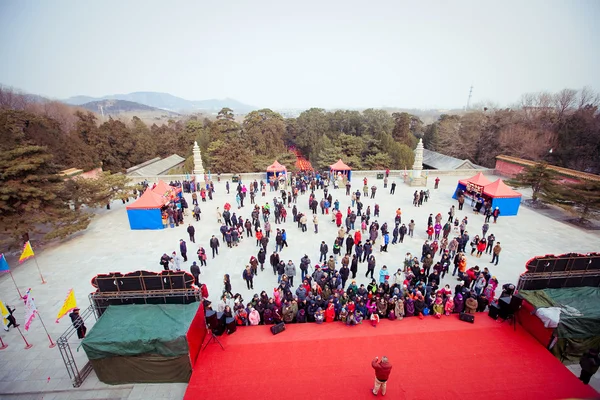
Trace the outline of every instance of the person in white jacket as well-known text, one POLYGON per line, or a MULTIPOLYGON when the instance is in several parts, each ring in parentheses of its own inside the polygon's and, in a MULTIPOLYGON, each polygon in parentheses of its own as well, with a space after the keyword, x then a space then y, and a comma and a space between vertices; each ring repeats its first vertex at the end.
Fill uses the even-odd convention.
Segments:
POLYGON ((175 253, 177 252, 173 252, 171 257, 169 266, 171 270, 178 271, 180 271, 181 270, 182 258, 175 253))

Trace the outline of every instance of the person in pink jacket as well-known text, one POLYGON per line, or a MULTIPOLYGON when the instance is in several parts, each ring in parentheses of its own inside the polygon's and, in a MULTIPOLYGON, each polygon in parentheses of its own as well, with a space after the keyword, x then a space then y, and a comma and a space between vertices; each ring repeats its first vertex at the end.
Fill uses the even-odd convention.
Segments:
POLYGON ((447 298, 445 305, 445 315, 448 316, 454 311, 454 302, 452 296, 449 294, 446 296, 447 298))
POLYGON ((251 306, 248 320, 249 318, 250 325, 254 326, 259 325, 260 321, 260 315, 258 311, 252 307, 251 306))
POLYGON ((367 309, 369 314, 377 313, 376 312, 377 308, 376 307, 376 301, 373 299, 369 299, 366 304, 367 309))

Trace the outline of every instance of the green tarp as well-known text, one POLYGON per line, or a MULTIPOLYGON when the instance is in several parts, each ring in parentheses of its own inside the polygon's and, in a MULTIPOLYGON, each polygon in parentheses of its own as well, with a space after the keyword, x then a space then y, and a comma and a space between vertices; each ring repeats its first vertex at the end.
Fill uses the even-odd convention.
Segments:
POLYGON ((557 330, 558 338, 583 339, 600 336, 600 288, 588 287, 579 287, 577 288, 543 289, 544 290, 522 290, 518 292, 530 303, 536 308, 549 307, 561 307, 560 321, 557 330))
POLYGON ((152 354, 167 357, 183 356, 188 354, 188 347, 186 339, 186 334, 200 303, 190 303, 192 304, 130 305, 109 306, 84 339, 82 345, 89 359, 94 360, 116 356, 135 356, 145 354, 152 354))

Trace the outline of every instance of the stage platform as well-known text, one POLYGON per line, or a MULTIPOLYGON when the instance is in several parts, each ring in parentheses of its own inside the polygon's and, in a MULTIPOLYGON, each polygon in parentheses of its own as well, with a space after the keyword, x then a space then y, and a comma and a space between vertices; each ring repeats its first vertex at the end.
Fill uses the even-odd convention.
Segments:
POLYGON ((374 397, 369 391, 373 384, 374 373, 370 364, 373 357, 386 355, 393 366, 386 397, 392 399, 484 399, 488 400, 598 398, 598 393, 582 383, 548 351, 518 325, 515 332, 510 324, 495 322, 485 314, 477 313, 474 325, 461 321, 454 315, 439 320, 430 316, 422 320, 413 317, 398 321, 383 320, 375 329, 367 322, 350 328, 341 323, 307 324, 291 324, 279 335, 273 336, 267 326, 241 327, 233 335, 219 337, 225 348, 224 352, 218 344, 211 344, 201 353, 186 392, 185 399, 242 399, 369 399, 374 397))

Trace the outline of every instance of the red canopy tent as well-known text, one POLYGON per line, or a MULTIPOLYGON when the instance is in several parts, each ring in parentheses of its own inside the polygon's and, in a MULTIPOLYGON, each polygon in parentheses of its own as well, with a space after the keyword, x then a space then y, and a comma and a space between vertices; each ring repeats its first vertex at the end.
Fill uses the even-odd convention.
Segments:
POLYGON ((473 196, 476 194, 480 194, 483 192, 483 188, 491 183, 483 174, 484 173, 479 172, 474 176, 467 179, 459 180, 453 198, 457 199, 459 190, 469 193, 473 196))
POLYGON ((483 190, 483 195, 490 197, 492 200, 492 208, 498 207, 502 216, 517 215, 518 210, 522 196, 521 193, 514 191, 503 182, 501 178, 485 186, 483 190))
POLYGON ((175 197, 177 193, 181 192, 181 189, 171 186, 167 184, 164 181, 160 180, 159 181, 156 185, 152 190, 155 193, 166 198, 171 199, 175 197))
POLYGON ((330 166, 330 174, 333 178, 334 177, 339 173, 340 173, 347 176, 348 181, 350 181, 352 168, 347 165, 340 159, 335 163, 331 165, 330 166))
POLYGON ((156 193, 149 189, 147 189, 136 201, 126 207, 131 230, 132 229, 163 229, 161 209, 168 201, 166 198, 156 193))
POLYGON ((479 172, 479 173, 472 177, 464 180, 459 180, 459 183, 467 187, 468 187, 469 184, 481 187, 483 187, 490 184, 491 182, 484 176, 482 172, 479 172))
POLYGON ((273 172, 271 173, 282 172, 287 172, 287 171, 286 167, 281 164, 276 160, 275 159, 274 163, 267 167, 267 172, 273 172))
POLYGON ((272 164, 266 168, 267 174, 267 179, 274 179, 282 175, 286 175, 287 171, 286 167, 281 164, 276 160, 275 160, 273 164, 272 164))
POLYGON ((146 209, 159 208, 165 205, 167 201, 164 197, 154 192, 148 188, 138 199, 126 207, 127 210, 134 209, 146 209))
POLYGON ((337 162, 331 165, 330 164, 330 169, 334 171, 350 171, 351 169, 351 167, 350 167, 344 163, 340 158, 337 162))
POLYGON ((499 179, 485 186, 483 193, 491 197, 500 198, 506 198, 521 197, 521 193, 515 191, 505 184, 502 180, 503 179, 499 179))

